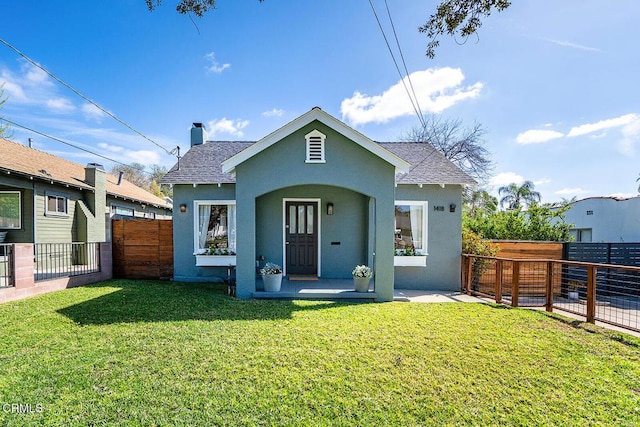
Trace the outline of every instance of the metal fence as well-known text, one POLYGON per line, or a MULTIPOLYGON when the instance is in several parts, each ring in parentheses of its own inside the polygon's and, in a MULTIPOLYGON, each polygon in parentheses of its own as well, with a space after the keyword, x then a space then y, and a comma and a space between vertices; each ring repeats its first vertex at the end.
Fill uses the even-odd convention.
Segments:
POLYGON ((516 306, 546 307, 547 311, 557 309, 584 316, 590 322, 600 321, 640 332, 640 267, 555 260, 512 259, 463 255, 463 287, 468 293, 493 299, 497 302, 516 306))
POLYGON ((14 285, 14 277, 13 273, 14 263, 13 259, 14 253, 14 248, 13 244, 0 244, 0 288, 13 287, 14 285))
POLYGON ((86 274, 100 272, 100 243, 36 243, 34 247, 35 262, 34 281, 39 281, 62 277, 76 276, 86 274))

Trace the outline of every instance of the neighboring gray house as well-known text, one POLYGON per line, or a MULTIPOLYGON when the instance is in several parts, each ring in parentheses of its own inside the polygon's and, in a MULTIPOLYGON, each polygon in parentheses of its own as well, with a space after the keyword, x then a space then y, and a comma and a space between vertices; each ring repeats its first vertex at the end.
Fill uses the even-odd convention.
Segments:
POLYGON ((574 225, 570 232, 574 242, 605 242, 609 243, 620 242, 640 242, 640 196, 624 199, 620 199, 612 197, 596 197, 588 198, 571 203, 571 208, 565 215, 565 222, 574 225))
POLYGON ((0 231, 9 243, 58 243, 110 241, 111 219, 115 217, 139 217, 164 219, 171 217, 171 205, 143 189, 119 177, 105 172, 101 166, 96 164, 82 165, 21 144, 0 138, 0 231))
POLYGON ((237 296, 244 299, 256 296, 256 266, 269 260, 283 266, 285 275, 321 278, 318 282, 308 282, 309 288, 322 287, 322 279, 349 279, 356 264, 366 264, 373 267, 376 300, 392 301, 394 287, 407 288, 456 290, 460 288, 462 186, 475 182, 429 145, 417 143, 376 143, 317 107, 256 142, 210 142, 201 123, 191 129, 191 148, 165 176, 162 182, 174 184, 174 279, 181 281, 206 281, 225 276, 227 265, 236 265, 237 296))

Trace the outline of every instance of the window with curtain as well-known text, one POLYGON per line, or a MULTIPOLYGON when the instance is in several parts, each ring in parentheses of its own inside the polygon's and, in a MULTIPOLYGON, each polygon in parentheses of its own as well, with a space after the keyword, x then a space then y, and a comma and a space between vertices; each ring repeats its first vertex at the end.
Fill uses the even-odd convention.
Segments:
POLYGON ((427 202, 396 202, 395 209, 395 245, 396 255, 427 255, 427 202))
POLYGON ((197 221, 195 221, 196 228, 195 232, 196 238, 196 253, 207 255, 235 255, 236 251, 236 210, 234 201, 223 201, 219 202, 211 201, 196 201, 196 209, 197 221))

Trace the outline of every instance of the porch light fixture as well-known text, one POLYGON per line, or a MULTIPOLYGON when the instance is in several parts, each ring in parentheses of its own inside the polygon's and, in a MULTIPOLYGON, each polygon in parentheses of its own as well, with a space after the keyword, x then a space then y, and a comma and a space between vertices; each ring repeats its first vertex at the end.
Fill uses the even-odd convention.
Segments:
POLYGON ((180 210, 180 212, 186 212, 187 210, 187 205, 185 204, 181 204, 179 208, 180 210))
POLYGON ((334 204, 330 202, 331 203, 327 203, 327 215, 333 215, 334 211, 334 204))
POLYGON ((449 209, 450 207, 450 212, 453 213, 455 212, 456 208, 456 204, 452 204, 454 203, 450 204, 449 209))

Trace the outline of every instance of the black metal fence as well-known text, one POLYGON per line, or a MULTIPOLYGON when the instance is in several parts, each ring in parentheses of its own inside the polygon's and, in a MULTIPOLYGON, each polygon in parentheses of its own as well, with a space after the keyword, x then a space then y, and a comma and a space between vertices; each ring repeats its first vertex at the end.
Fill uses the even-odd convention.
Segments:
POLYGON ((39 281, 62 277, 76 276, 86 274, 100 272, 100 243, 36 243, 34 247, 35 262, 34 281, 39 281))
POLYGON ((13 259, 14 253, 14 248, 13 244, 0 244, 0 288, 13 287, 14 285, 14 277, 13 273, 14 263, 13 259))

